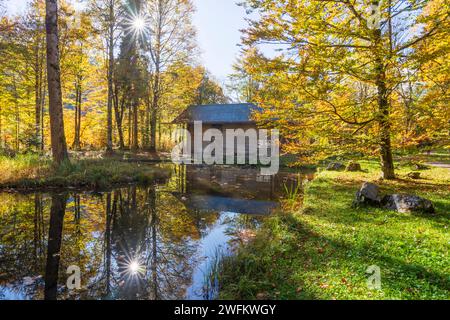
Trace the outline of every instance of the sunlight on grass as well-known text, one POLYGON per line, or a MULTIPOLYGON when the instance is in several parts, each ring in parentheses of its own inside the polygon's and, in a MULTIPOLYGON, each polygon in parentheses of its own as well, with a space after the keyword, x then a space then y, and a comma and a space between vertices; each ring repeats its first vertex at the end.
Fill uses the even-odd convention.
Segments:
POLYGON ((7 188, 16 188, 29 189, 45 187, 84 187, 105 188, 115 184, 132 183, 139 183, 146 184, 156 179, 168 177, 168 170, 154 166, 125 162, 109 159, 96 159, 74 160, 62 164, 57 168, 53 167, 50 159, 40 157, 36 155, 19 155, 14 158, 0 157, 0 169, 3 173, 0 178, 0 187, 7 188))
POLYGON ((450 286, 448 259, 450 204, 450 191, 449 186, 450 170, 437 168, 421 171, 423 179, 413 180, 402 177, 410 170, 409 165, 398 165, 397 173, 400 179, 392 181, 379 180, 379 169, 376 163, 371 161, 361 161, 362 167, 368 172, 320 172, 317 178, 305 188, 304 207, 297 212, 282 212, 266 220, 256 239, 248 246, 241 249, 237 256, 223 263, 221 298, 228 299, 435 299, 448 299, 450 286), (434 202, 437 211, 436 215, 416 214, 403 214, 378 208, 352 208, 353 196, 363 181, 371 181, 380 185, 382 192, 411 193, 428 198, 434 202), (382 290, 368 290, 366 268, 375 264, 381 268, 382 290))
POLYGON ((21 179, 28 178, 37 178, 50 172, 51 164, 50 159, 44 158, 34 154, 28 154, 24 155, 18 155, 13 158, 5 156, 0 156, 0 172, 2 173, 0 176, 0 184, 3 184, 21 179))

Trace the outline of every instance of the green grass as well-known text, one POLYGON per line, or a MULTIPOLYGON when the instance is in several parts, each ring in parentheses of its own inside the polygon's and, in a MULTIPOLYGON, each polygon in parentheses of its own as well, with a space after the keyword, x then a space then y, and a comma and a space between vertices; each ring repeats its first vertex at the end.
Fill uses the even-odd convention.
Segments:
POLYGON ((0 177, 0 189, 26 189, 59 188, 71 187, 76 188, 107 188, 116 185, 128 183, 140 183, 144 184, 149 183, 156 179, 166 178, 169 174, 165 169, 150 165, 124 162, 111 159, 93 159, 73 160, 69 163, 63 163, 60 167, 56 168, 52 165, 52 161, 48 158, 29 154, 31 155, 18 155, 14 158, 4 157, 0 157, 0 172, 4 173, 0 177))
POLYGON ((409 164, 397 165, 397 173, 400 179, 393 181, 378 181, 379 170, 375 162, 360 161, 366 172, 320 172, 315 180, 306 187, 303 208, 296 212, 281 212, 267 219, 253 242, 239 250, 236 255, 223 261, 220 282, 222 299, 450 299, 450 283, 449 252, 450 190, 450 169, 432 168, 421 172, 423 179, 413 180, 404 177, 411 170, 409 164), (403 214, 378 208, 352 208, 351 204, 355 193, 364 180, 376 182, 384 192, 410 193, 425 197, 433 201, 437 211, 436 215, 416 214, 403 214), (381 268, 381 290, 368 290, 366 269, 373 264, 381 268))

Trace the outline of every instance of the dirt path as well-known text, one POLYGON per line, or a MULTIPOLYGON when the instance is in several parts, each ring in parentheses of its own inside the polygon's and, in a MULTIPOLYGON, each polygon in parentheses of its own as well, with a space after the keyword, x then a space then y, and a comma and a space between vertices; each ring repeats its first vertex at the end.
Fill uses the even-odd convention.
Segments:
POLYGON ((428 163, 424 163, 427 165, 437 167, 443 168, 447 168, 450 169, 450 164, 438 162, 426 162, 428 163))

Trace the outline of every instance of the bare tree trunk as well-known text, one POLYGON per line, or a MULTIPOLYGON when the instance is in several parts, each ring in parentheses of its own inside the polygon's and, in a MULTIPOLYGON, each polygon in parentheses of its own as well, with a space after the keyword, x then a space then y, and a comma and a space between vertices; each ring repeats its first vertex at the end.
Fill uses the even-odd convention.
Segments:
POLYGON ((76 90, 75 112, 74 131, 74 136, 73 149, 76 150, 80 150, 80 145, 81 123, 81 112, 82 96, 81 79, 77 79, 76 90))
POLYGON ((40 126, 41 120, 41 103, 42 97, 41 99, 42 91, 42 73, 40 61, 40 52, 39 48, 40 42, 40 36, 38 36, 35 46, 35 104, 35 137, 37 150, 40 150, 40 136, 41 130, 40 126))
POLYGON ((111 0, 109 7, 109 37, 108 42, 109 40, 108 47, 109 54, 108 77, 108 90, 107 113, 107 152, 113 152, 112 131, 112 118, 113 96, 113 85, 114 53, 114 2, 115 1, 111 0))
POLYGON ((131 105, 128 105, 128 145, 131 150, 132 140, 132 109, 131 105))
POLYGON ((142 132, 143 138, 142 136, 143 141, 143 145, 144 149, 149 149, 149 145, 150 143, 149 139, 150 127, 150 115, 151 105, 150 98, 150 94, 148 93, 146 98, 145 109, 145 113, 143 121, 144 125, 143 126, 143 134, 142 132))
MULTIPOLYGON (((41 113, 40 126, 41 130, 40 139, 40 143, 41 151, 43 151, 45 147, 45 141, 44 128, 44 124, 45 110, 44 110, 46 94, 46 88, 44 85, 42 89, 43 91, 41 98, 41 108, 40 106, 41 113)), ((43 81, 41 82, 45 82, 46 81, 45 76, 44 74, 43 77, 43 81)))
POLYGON ((139 147, 138 142, 138 101, 134 101, 133 104, 133 136, 131 150, 135 152, 137 151, 139 147))
POLYGON ((156 142, 157 122, 157 111, 155 107, 153 107, 151 111, 151 115, 150 134, 150 146, 149 151, 152 152, 156 152, 157 150, 156 146, 156 142))
POLYGON ((76 95, 75 100, 74 121, 74 140, 72 145, 72 149, 77 150, 78 146, 77 136, 78 120, 78 96, 79 92, 78 89, 78 84, 76 84, 75 87, 75 91, 76 95))
POLYGON ((115 88, 114 97, 114 109, 117 128, 119 139, 119 146, 120 150, 124 150, 125 146, 124 142, 123 125, 123 104, 120 110, 119 111, 119 106, 118 89, 116 84, 115 88))
POLYGON ((159 105, 159 91, 160 81, 159 79, 160 75, 159 64, 159 60, 157 60, 155 74, 155 78, 153 88, 153 99, 150 118, 150 146, 149 151, 152 152, 157 152, 156 143, 157 121, 157 116, 159 105))
POLYGON ((63 113, 60 71, 59 41, 58 34, 58 5, 57 0, 46 0, 46 23, 47 45, 47 71, 49 99, 49 105, 51 137, 52 152, 54 161, 58 164, 69 159, 67 149, 64 127, 63 113))

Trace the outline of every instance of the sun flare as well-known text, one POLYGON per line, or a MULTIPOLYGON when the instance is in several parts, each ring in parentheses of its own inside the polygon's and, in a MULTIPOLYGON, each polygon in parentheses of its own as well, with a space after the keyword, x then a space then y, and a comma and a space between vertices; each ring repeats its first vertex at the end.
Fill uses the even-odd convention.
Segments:
POLYGON ((132 24, 133 29, 140 32, 144 30, 145 28, 145 19, 141 17, 135 17, 132 24))

